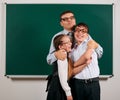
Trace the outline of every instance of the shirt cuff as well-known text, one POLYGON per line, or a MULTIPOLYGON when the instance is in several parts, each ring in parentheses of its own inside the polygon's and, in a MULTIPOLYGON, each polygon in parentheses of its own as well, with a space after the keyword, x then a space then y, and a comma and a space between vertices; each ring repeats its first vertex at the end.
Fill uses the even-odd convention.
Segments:
POLYGON ((54 54, 53 52, 51 55, 52 59, 50 59, 49 64, 53 64, 57 59, 54 54))
POLYGON ((98 47, 94 50, 97 51, 98 51, 100 47, 100 45, 98 45, 98 47))
POLYGON ((56 58, 54 53, 51 55, 53 55, 53 59, 54 61, 53 62, 57 60, 57 58, 56 58))
POLYGON ((70 91, 65 91, 66 95, 67 96, 71 96, 71 91, 69 90, 70 91))

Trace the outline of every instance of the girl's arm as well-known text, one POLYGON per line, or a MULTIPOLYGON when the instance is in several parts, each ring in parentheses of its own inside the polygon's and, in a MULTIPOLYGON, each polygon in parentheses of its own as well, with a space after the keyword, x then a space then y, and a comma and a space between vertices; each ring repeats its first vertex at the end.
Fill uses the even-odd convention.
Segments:
POLYGON ((91 55, 92 55, 94 49, 92 48, 90 48, 88 47, 85 53, 75 62, 74 61, 73 67, 75 67, 80 66, 84 64, 89 60, 91 59, 91 55))
POLYGON ((68 84, 67 79, 68 81, 68 64, 67 57, 66 59, 62 61, 63 60, 59 60, 57 61, 58 65, 58 74, 60 81, 60 83, 62 87, 66 94, 66 96, 71 96, 71 89, 68 84))
POLYGON ((71 59, 69 57, 68 62, 68 79, 69 79, 80 72, 90 63, 92 59, 87 60, 86 63, 83 64, 75 67, 73 67, 73 63, 71 59))
POLYGON ((72 70, 73 75, 75 75, 82 71, 91 61, 93 59, 89 59, 86 63, 79 66, 73 68, 73 72, 72 70))
MULTIPOLYGON (((90 40, 87 44, 87 49, 85 53, 74 63, 74 67, 81 65, 85 63, 86 63, 86 61, 90 59, 93 52, 93 50, 97 50, 97 48, 100 48, 99 44, 93 40, 90 40)), ((98 51, 99 51, 99 50, 98 49, 98 51)))

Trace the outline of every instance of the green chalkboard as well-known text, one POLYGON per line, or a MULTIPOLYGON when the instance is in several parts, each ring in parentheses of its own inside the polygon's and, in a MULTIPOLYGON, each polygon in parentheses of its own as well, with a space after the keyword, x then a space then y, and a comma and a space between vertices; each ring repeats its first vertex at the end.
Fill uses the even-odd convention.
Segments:
POLYGON ((89 25, 90 31, 90 35, 99 43, 100 43, 104 50, 104 54, 102 58, 99 60, 99 64, 101 73, 101 75, 112 75, 113 73, 113 54, 112 56, 113 50, 113 19, 113 5, 108 5, 88 4, 6 4, 6 75, 47 75, 51 73, 52 67, 48 65, 46 61, 46 57, 49 51, 50 43, 53 35, 62 30, 62 29, 59 23, 59 14, 64 11, 67 10, 72 10, 75 14, 75 15, 77 22, 84 22, 89 25))

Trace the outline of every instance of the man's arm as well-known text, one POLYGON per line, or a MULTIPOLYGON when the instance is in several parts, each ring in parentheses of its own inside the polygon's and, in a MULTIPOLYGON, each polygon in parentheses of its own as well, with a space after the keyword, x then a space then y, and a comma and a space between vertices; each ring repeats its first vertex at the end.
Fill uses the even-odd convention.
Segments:
POLYGON ((50 66, 51 65, 58 59, 63 60, 67 57, 66 51, 62 49, 57 51, 56 52, 55 48, 53 44, 53 42, 54 36, 51 42, 49 53, 47 56, 47 62, 50 66))
POLYGON ((94 48, 94 49, 96 53, 98 58, 101 58, 103 54, 103 48, 99 45, 101 44, 99 44, 94 40, 90 40, 87 45, 89 46, 87 47, 93 48, 94 48))
POLYGON ((54 64, 52 63, 55 62, 57 59, 54 54, 55 50, 55 48, 53 44, 53 40, 54 38, 53 36, 51 43, 49 51, 49 54, 47 56, 47 63, 50 65, 54 64))

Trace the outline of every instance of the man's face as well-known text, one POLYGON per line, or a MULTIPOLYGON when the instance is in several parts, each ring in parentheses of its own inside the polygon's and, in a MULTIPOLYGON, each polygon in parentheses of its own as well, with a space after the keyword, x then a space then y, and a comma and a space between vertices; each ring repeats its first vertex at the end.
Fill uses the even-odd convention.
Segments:
POLYGON ((80 27, 76 27, 74 34, 75 40, 79 43, 80 43, 86 39, 88 35, 88 33, 86 32, 88 32, 87 28, 83 26, 78 26, 80 27))
POLYGON ((69 31, 71 31, 71 29, 75 24, 76 26, 76 21, 73 14, 71 13, 67 13, 61 16, 61 20, 60 23, 63 28, 69 31))

